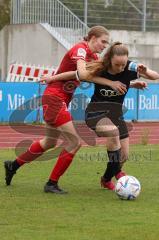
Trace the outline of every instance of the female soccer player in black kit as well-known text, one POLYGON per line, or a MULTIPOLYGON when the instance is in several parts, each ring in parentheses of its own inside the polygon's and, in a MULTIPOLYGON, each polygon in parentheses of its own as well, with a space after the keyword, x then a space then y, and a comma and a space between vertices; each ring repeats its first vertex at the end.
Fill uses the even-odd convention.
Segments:
MULTIPOLYGON (((90 102, 87 107, 86 112, 86 123, 88 127, 94 130, 99 137, 107 137, 107 142, 106 142, 108 157, 109 160, 104 174, 101 178, 101 186, 110 190, 114 190, 115 186, 111 180, 114 176, 118 179, 127 174, 122 171, 122 166, 124 162, 128 159, 129 147, 129 139, 128 128, 124 120, 123 115, 123 103, 126 93, 122 95, 112 89, 108 86, 100 85, 95 83, 95 90, 90 102)), ((130 87, 140 88, 143 89, 147 86, 145 82, 130 82, 140 77, 148 79, 153 80, 159 79, 159 74, 156 72, 151 70, 142 64, 137 64, 133 62, 128 60, 128 50, 126 46, 119 42, 116 42, 110 47, 101 61, 97 61, 88 64, 88 68, 90 71, 92 76, 96 75, 114 81, 119 81, 126 85, 127 92, 130 87)))

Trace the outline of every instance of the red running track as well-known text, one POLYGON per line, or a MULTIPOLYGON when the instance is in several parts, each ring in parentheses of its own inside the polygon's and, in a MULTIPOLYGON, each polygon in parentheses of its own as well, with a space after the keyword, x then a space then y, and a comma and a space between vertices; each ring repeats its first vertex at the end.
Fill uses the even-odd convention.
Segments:
MULTIPOLYGON (((43 137, 44 135, 44 126, 30 125, 25 126, 21 125, 17 126, 9 126, 4 125, 0 126, 0 148, 13 148, 17 146, 18 147, 25 147, 29 145, 32 141, 37 140, 43 137)), ((138 144, 142 143, 155 144, 159 144, 159 122, 148 122, 140 123, 142 122, 138 123, 131 123, 132 125, 132 129, 130 132, 130 144, 138 144)), ((77 131, 81 137, 83 146, 105 145, 105 138, 98 138, 93 131, 88 128, 85 124, 77 123, 75 123, 77 131)), ((58 143, 60 144, 62 142, 62 138, 58 143)))

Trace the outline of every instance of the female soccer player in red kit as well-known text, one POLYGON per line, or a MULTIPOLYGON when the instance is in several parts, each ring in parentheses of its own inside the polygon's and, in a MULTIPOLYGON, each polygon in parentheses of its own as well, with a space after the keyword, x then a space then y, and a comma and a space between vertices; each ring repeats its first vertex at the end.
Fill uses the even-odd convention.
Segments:
MULTIPOLYGON (((48 181, 44 187, 45 192, 59 193, 60 194, 65 193, 65 191, 59 188, 58 183, 59 178, 61 177, 69 166, 81 144, 79 137, 74 127, 71 115, 67 108, 72 98, 75 89, 80 83, 77 79, 71 80, 70 73, 74 76, 74 71, 77 69, 81 79, 84 79, 90 82, 86 68, 86 62, 97 60, 97 53, 101 53, 108 44, 109 42, 109 33, 103 26, 96 26, 91 28, 86 39, 72 47, 65 55, 61 63, 55 76, 50 77, 50 84, 47 85, 42 98, 43 111, 44 119, 46 123, 46 136, 42 139, 31 144, 27 151, 17 157, 15 161, 5 161, 4 166, 6 175, 5 179, 7 185, 10 185, 13 177, 16 172, 21 166, 34 160, 40 156, 47 150, 56 146, 57 140, 61 134, 67 142, 67 144, 61 152, 55 165, 51 173, 48 181), (62 74, 65 74, 65 81, 64 79, 62 74)), ((93 82, 110 86, 114 89, 122 93, 126 91, 125 85, 117 81, 113 82, 101 77, 96 77, 90 80, 93 82)), ((45 81, 45 77, 41 79, 45 81)), ((49 79, 48 77, 47 82, 48 84, 49 79)))

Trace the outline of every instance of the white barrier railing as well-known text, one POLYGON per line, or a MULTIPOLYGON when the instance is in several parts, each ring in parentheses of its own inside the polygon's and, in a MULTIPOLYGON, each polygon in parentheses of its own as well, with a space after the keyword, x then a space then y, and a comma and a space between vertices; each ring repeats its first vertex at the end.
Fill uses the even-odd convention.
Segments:
POLYGON ((55 74, 56 70, 55 68, 51 67, 37 66, 33 65, 21 64, 15 63, 10 65, 9 70, 7 76, 6 82, 28 82, 32 81, 33 82, 37 82, 40 78, 40 76, 44 74, 53 75, 55 74))

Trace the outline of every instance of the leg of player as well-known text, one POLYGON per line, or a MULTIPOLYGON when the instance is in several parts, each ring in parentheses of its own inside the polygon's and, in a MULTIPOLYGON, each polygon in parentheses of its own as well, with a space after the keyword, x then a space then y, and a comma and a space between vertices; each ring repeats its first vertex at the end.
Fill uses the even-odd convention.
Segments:
POLYGON ((48 125, 46 125, 46 136, 42 139, 39 141, 33 142, 30 146, 24 153, 20 155, 13 161, 6 161, 4 162, 5 172, 5 177, 6 185, 10 185, 13 177, 17 170, 22 166, 27 163, 29 163, 41 156, 44 152, 53 147, 56 146, 57 140, 61 133, 60 132, 60 131, 55 129, 48 125))
POLYGON ((107 141, 107 150, 108 154, 109 160, 105 174, 107 177, 107 175, 113 177, 115 174, 115 177, 117 180, 122 177, 126 175, 127 174, 123 171, 122 170, 123 165, 128 158, 129 152, 129 137, 125 138, 120 140, 121 149, 120 149, 116 151, 112 151, 112 149, 113 149, 118 141, 116 138, 116 140, 112 138, 109 138, 107 141), (114 160, 113 158, 117 159, 116 160, 116 163, 114 165, 110 163, 110 154, 112 159, 111 162, 115 161, 114 160), (114 174, 113 176, 113 172, 114 170, 114 174), (115 141, 117 140, 117 142, 115 141))
POLYGON ((117 137, 108 137, 107 140, 107 148, 108 160, 109 158, 106 169, 102 178, 101 179, 101 185, 105 188, 112 190, 116 189, 115 188, 115 186, 112 180, 111 180, 116 174, 116 173, 120 172, 120 168, 121 152, 121 148, 120 143, 119 136, 115 136, 117 137))
POLYGON ((128 161, 129 151, 129 137, 127 137, 125 138, 120 140, 121 148, 121 154, 120 169, 118 173, 117 172, 115 176, 117 180, 122 177, 126 175, 126 174, 123 170, 122 172, 122 168, 124 164, 126 161, 127 159, 128 161))
POLYGON ((81 143, 78 135, 75 129, 72 121, 70 121, 66 123, 57 128, 59 129, 57 130, 61 131, 63 136, 66 141, 66 145, 60 154, 54 167, 50 175, 48 182, 45 184, 44 189, 45 192, 48 192, 60 194, 67 193, 67 192, 59 188, 58 183, 58 182, 60 178, 65 172, 71 163, 74 157, 76 152, 77 152, 81 145, 81 143))
POLYGON ((98 136, 107 137, 107 147, 108 161, 106 169, 103 176, 101 178, 101 186, 105 188, 110 190, 114 190, 115 189, 115 185, 114 184, 111 180, 114 175, 118 172, 120 168, 121 152, 121 148, 118 129, 112 122, 109 118, 103 118, 97 123, 96 128, 96 132, 98 136))
POLYGON ((133 130, 132 129, 132 125, 130 122, 129 124, 125 122, 123 117, 121 116, 116 122, 115 120, 115 125, 118 125, 118 127, 120 135, 121 152, 120 168, 119 168, 118 172, 116 172, 115 176, 117 180, 123 176, 127 175, 126 174, 126 173, 122 171, 122 167, 124 163, 128 158, 129 152, 129 131, 133 130))

